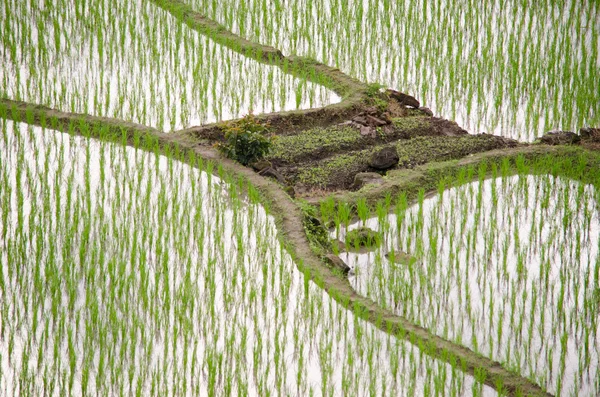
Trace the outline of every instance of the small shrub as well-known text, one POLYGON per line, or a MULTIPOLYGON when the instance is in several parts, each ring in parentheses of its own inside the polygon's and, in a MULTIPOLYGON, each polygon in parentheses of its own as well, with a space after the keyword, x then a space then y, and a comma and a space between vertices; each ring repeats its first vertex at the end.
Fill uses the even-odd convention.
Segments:
POLYGON ((346 241, 349 245, 358 247, 373 248, 379 246, 382 241, 382 237, 380 233, 369 228, 365 227, 361 227, 356 229, 349 231, 346 236, 346 241))
POLYGON ((225 136, 225 141, 217 144, 217 148, 227 157, 237 161, 244 165, 247 165, 264 157, 270 151, 274 138, 271 134, 268 124, 260 122, 252 113, 240 119, 230 123, 224 128, 225 136))

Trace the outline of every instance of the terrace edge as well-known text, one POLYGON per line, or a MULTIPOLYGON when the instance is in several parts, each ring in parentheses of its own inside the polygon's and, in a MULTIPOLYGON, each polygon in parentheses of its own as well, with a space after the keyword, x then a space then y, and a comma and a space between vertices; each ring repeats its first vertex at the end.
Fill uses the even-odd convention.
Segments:
MULTIPOLYGON (((406 319, 380 307, 375 302, 356 293, 347 280, 332 270, 313 252, 304 229, 302 210, 277 183, 261 176, 233 161, 222 157, 216 150, 200 145, 192 139, 164 133, 152 128, 115 119, 63 112, 44 106, 0 98, 0 117, 97 139, 122 143, 143 150, 151 150, 149 145, 156 144, 164 154, 170 147, 181 154, 191 153, 220 166, 229 174, 243 178, 259 190, 262 202, 266 202, 276 220, 278 237, 293 258, 299 270, 323 289, 337 302, 360 318, 369 322, 384 332, 406 340, 415 345, 429 356, 459 367, 462 371, 479 379, 485 375, 484 383, 502 393, 518 395, 552 396, 538 385, 524 377, 508 370, 499 363, 462 346, 439 337, 427 330, 410 322, 406 319)), ((482 153, 473 158, 454 161, 428 164, 388 182, 386 188, 399 190, 424 183, 428 186, 437 180, 461 167, 504 158, 514 158, 521 155, 532 157, 543 155, 561 156, 576 153, 585 155, 586 150, 561 147, 537 146, 523 146, 518 148, 482 153)), ((371 192, 371 199, 375 198, 383 192, 383 188, 371 192)))

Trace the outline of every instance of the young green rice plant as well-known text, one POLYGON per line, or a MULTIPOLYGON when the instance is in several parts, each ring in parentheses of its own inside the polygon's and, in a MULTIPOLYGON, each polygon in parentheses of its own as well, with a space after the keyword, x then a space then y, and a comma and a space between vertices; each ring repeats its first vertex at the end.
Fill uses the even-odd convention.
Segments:
POLYGON ((40 8, 36 1, 7 2, 0 10, 0 57, 3 67, 0 71, 0 89, 3 97, 47 105, 65 111, 119 118, 169 131, 203 123, 238 117, 251 111, 259 113, 321 106, 338 101, 339 97, 320 86, 286 74, 274 66, 263 65, 216 43, 186 26, 152 2, 145 1, 59 0, 40 8), (38 32, 45 32, 43 41, 38 32), (48 47, 46 38, 52 38, 48 47), (280 89, 284 95, 275 92, 280 89))
POLYGON ((400 196, 394 213, 382 224, 379 213, 368 220, 341 228, 340 236, 364 224, 383 233, 385 244, 373 253, 342 253, 341 257, 357 272, 350 280, 356 290, 443 337, 453 340, 502 363, 538 383, 552 393, 561 394, 594 395, 598 393, 597 370, 598 351, 587 349, 598 337, 598 319, 590 288, 596 288, 598 279, 594 272, 600 262, 599 215, 597 196, 598 176, 577 160, 553 160, 555 172, 580 180, 597 181, 588 185, 563 177, 540 173, 548 163, 548 158, 527 164, 522 157, 515 165, 522 173, 512 176, 507 171, 493 179, 484 179, 486 172, 480 166, 476 182, 463 184, 426 199, 420 193, 413 207, 407 207, 405 197, 400 196), (400 252, 418 259, 416 263, 398 260, 400 252), (407 279, 411 293, 406 293, 406 283, 407 279))
MULTIPOLYGON (((0 127, 7 139, 0 142, 0 195, 2 223, 0 237, 0 395, 36 394, 45 395, 131 394, 135 395, 342 394, 345 389, 349 395, 382 394, 406 395, 444 389, 455 395, 467 394, 476 380, 451 366, 419 353, 414 345, 380 331, 337 304, 308 277, 302 276, 276 236, 275 222, 260 205, 258 192, 250 186, 245 196, 240 189, 246 185, 222 172, 209 178, 210 163, 190 160, 188 154, 171 150, 168 157, 139 149, 110 144, 2 120, 0 127)), ((349 222, 349 207, 343 211, 343 222, 349 222)))

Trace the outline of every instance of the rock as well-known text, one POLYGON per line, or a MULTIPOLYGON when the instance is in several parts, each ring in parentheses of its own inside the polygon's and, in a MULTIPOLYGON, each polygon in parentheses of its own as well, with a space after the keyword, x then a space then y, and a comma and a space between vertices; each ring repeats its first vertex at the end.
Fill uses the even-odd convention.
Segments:
POLYGON ((580 143, 581 137, 573 132, 569 131, 561 131, 555 130, 547 133, 540 139, 541 142, 548 145, 556 145, 575 144, 580 143))
POLYGON ((331 254, 327 254, 326 256, 325 254, 324 260, 331 268, 342 272, 342 274, 346 275, 350 272, 350 268, 342 259, 335 255, 331 254))
POLYGON ((354 121, 354 122, 364 126, 369 126, 367 118, 364 116, 362 116, 360 115, 355 117, 351 120, 354 121))
POLYGON ((271 167, 267 167, 269 168, 263 169, 260 173, 259 171, 259 175, 276 179, 279 182, 284 185, 286 185, 286 181, 284 177, 277 171, 273 168, 271 167))
POLYGON ((354 180, 353 188, 357 190, 368 184, 383 184, 383 177, 379 174, 372 172, 365 172, 363 173, 359 173, 355 175, 354 180))
POLYGON ((359 125, 359 128, 361 136, 373 136, 375 131, 372 127, 361 125, 359 125))
POLYGON ((370 115, 377 115, 379 112, 378 108, 375 106, 370 106, 365 109, 364 113, 370 115))
POLYGON ((384 126, 391 123, 391 120, 387 120, 385 116, 381 116, 377 113, 376 109, 370 109, 370 108, 353 117, 350 121, 347 121, 339 125, 349 125, 359 130, 361 135, 364 136, 377 137, 377 128, 384 126))
POLYGON ((441 118, 432 117, 431 121, 436 131, 436 135, 445 136, 459 136, 468 134, 468 132, 459 126, 456 122, 441 118))
POLYGON ((505 147, 515 147, 519 145, 519 142, 516 140, 511 138, 505 137, 498 137, 501 138, 500 140, 505 147))
POLYGON ((430 108, 421 106, 422 107, 418 107, 420 108, 418 109, 424 113, 429 116, 433 116, 433 113, 431 109, 430 108))
POLYGON ((346 236, 346 241, 350 247, 355 247, 357 243, 359 247, 373 248, 377 246, 381 243, 381 234, 369 228, 365 227, 360 227, 360 228, 349 231, 346 236))
POLYGON ((395 90, 389 89, 386 91, 390 97, 395 99, 402 105, 411 107, 419 109, 420 105, 420 104, 418 100, 412 96, 405 94, 395 90))
POLYGON ((272 165, 268 160, 261 159, 254 162, 249 165, 256 171, 260 173, 262 171, 273 166, 272 165))
POLYGON ((395 148, 396 147, 387 147, 376 152, 372 155, 369 161, 369 166, 375 169, 381 170, 385 170, 395 166, 399 161, 399 157, 395 148))
POLYGON ((387 124, 387 122, 377 117, 371 115, 367 115, 366 117, 369 124, 369 125, 377 127, 383 126, 387 124))
POLYGON ((580 129, 580 134, 581 138, 586 139, 588 139, 594 141, 600 141, 600 128, 597 128, 585 127, 580 129))

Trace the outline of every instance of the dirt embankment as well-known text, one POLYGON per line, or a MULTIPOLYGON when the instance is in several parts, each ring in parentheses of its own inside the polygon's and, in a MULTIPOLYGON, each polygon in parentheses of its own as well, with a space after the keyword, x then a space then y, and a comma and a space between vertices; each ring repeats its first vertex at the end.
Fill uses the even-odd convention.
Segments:
MULTIPOLYGON (((432 116, 425 110, 403 104, 387 92, 377 92, 347 112, 337 114, 333 119, 325 113, 317 115, 317 110, 308 114, 306 124, 298 123, 290 125, 291 117, 278 114, 267 115, 258 121, 268 124, 277 137, 274 145, 265 162, 261 162, 255 170, 279 180, 295 198, 309 197, 339 190, 356 190, 364 185, 360 182, 363 173, 372 173, 382 177, 392 170, 401 169, 410 169, 429 162, 456 159, 480 152, 517 146, 518 142, 497 136, 484 134, 472 135, 453 122, 432 116)), ((195 140, 208 147, 223 139, 223 127, 226 123, 217 124, 179 131, 174 134, 178 139, 189 141, 195 140)), ((415 107, 420 105, 411 97, 415 107)))

